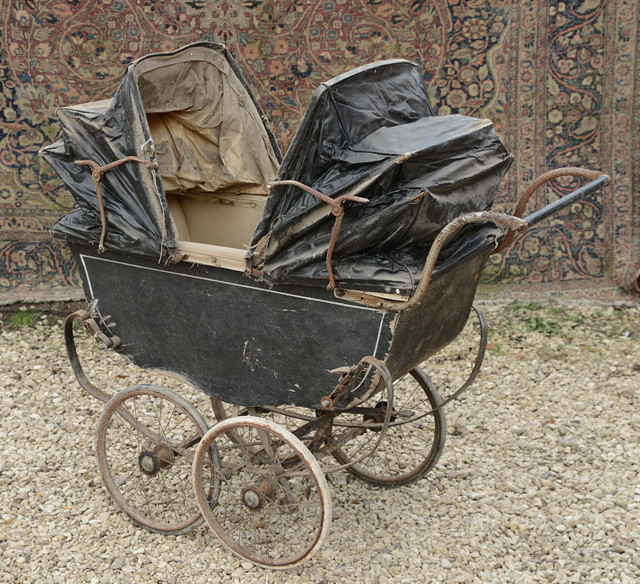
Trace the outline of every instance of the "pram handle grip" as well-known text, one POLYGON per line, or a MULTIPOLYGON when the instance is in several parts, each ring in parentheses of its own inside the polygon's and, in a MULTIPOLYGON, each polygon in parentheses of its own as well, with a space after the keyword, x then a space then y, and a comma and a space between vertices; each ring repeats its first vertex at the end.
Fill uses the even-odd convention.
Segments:
MULTIPOLYGON (((537 189, 551 180, 565 176, 571 176, 583 178, 592 181, 587 184, 551 203, 526 217, 527 223, 531 226, 547 218, 581 198, 590 194, 601 187, 609 183, 609 177, 601 172, 575 167, 566 167, 548 171, 533 181, 522 195, 514 212, 514 217, 523 217, 525 210, 530 199, 537 189)), ((498 253, 505 249, 511 242, 515 234, 510 231, 493 253, 498 253)))
POLYGON ((574 202, 594 192, 600 188, 609 184, 610 180, 609 176, 602 174, 599 178, 583 186, 538 210, 525 217, 526 222, 531 226, 549 217, 558 211, 570 205, 574 202))

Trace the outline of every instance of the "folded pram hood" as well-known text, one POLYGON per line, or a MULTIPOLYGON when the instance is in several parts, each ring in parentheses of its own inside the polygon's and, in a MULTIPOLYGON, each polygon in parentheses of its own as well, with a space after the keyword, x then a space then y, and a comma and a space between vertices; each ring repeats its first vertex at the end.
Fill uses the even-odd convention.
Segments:
MULTIPOLYGON (((434 117, 418 66, 402 59, 369 64, 323 83, 314 94, 282 165, 278 146, 261 109, 230 54, 222 44, 196 43, 170 53, 148 55, 129 65, 112 99, 59 109, 62 139, 41 152, 70 189, 78 207, 55 224, 54 235, 77 242, 97 245, 102 227, 95 183, 88 168, 74 165, 76 160, 91 160, 102 166, 131 155, 159 164, 157 172, 133 161, 106 172, 101 182, 107 221, 106 248, 162 258, 175 253, 177 232, 164 193, 259 193, 275 177, 300 181, 333 198, 349 193, 369 199, 369 204, 348 203, 332 264, 339 287, 410 292, 419 277, 426 255, 435 236, 449 221, 466 212, 489 209, 511 160, 489 121, 457 115, 434 117)), ((325 286, 329 277, 325 262, 334 220, 328 205, 297 188, 288 185, 272 190, 248 251, 250 273, 271 283, 290 283, 325 286)), ((483 242, 482 226, 470 226, 471 237, 460 237, 444 250, 440 266, 455 261, 483 242)))
POLYGON ((62 139, 40 152, 71 190, 78 207, 57 222, 53 229, 54 235, 75 241, 96 244, 100 236, 101 222, 94 181, 88 168, 76 166, 75 161, 85 159, 95 161, 100 167, 130 155, 158 163, 160 171, 153 171, 136 162, 129 162, 106 173, 101 182, 107 221, 106 247, 156 257, 171 254, 176 245, 176 231, 168 209, 165 193, 259 192, 273 178, 281 158, 276 141, 255 98, 230 54, 222 44, 202 42, 187 46, 173 52, 146 56, 129 65, 112 99, 59 109, 58 113, 62 131, 62 139))
MULTIPOLYGON (((333 266, 339 286, 410 291, 419 277, 428 249, 439 231, 450 221, 463 213, 489 209, 498 191, 500 181, 512 160, 497 137, 490 121, 457 115, 434 117, 417 65, 403 60, 391 60, 370 64, 323 83, 315 93, 278 174, 279 180, 294 180, 304 183, 333 198, 349 193, 369 199, 369 204, 348 203, 335 250, 333 266)), ((268 281, 279 283, 319 284, 328 278, 325 260, 334 222, 329 206, 294 186, 280 186, 270 194, 262 220, 254 236, 252 266, 268 281)), ((443 259, 466 254, 459 244, 444 253, 443 259)))

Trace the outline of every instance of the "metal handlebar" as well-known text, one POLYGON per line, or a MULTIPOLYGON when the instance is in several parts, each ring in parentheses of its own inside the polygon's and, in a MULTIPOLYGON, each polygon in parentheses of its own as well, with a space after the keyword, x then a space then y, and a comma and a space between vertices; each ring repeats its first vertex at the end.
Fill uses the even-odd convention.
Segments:
POLYGON ((525 221, 531 226, 547 218, 562 209, 570 205, 577 200, 592 193, 600 188, 609 184, 610 180, 609 176, 602 174, 599 178, 583 186, 538 210, 525 217, 525 221))
MULTIPOLYGON (((532 182, 523 194, 518 202, 514 213, 514 217, 523 217, 529 200, 536 190, 551 180, 565 176, 573 176, 587 179, 592 181, 526 217, 529 227, 550 216, 571 204, 576 200, 590 194, 599 188, 609 183, 609 177, 601 172, 575 167, 566 167, 546 172, 532 182)), ((493 252, 498 253, 505 249, 512 241, 515 233, 509 231, 503 240, 493 252)))

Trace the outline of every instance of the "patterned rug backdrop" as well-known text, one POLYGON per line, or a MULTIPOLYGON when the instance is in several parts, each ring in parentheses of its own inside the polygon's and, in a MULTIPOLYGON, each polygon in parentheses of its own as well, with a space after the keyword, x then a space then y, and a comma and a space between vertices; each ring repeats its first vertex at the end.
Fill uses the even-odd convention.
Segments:
MULTIPOLYGON (((51 223, 72 206, 72 199, 48 167, 37 159, 38 148, 57 139, 56 107, 110 97, 128 61, 150 52, 170 50, 200 39, 225 42, 234 54, 267 114, 285 151, 312 93, 321 81, 373 60, 402 57, 419 63, 438 114, 459 113, 491 118, 516 161, 505 182, 497 208, 512 211, 518 193, 534 177, 551 168, 574 165, 604 170, 612 176, 612 184, 601 197, 575 204, 570 212, 528 232, 509 252, 494 257, 484 276, 485 289, 512 296, 575 295, 613 299, 633 290, 640 259, 640 198, 631 194, 640 191, 640 71, 637 0, 250 0, 194 0, 170 2, 163 0, 1 0, 0 17, 0 301, 65 298, 77 294, 78 279, 68 252, 48 235, 51 223)), ((578 185, 573 181, 557 180, 531 204, 539 206, 578 185)))

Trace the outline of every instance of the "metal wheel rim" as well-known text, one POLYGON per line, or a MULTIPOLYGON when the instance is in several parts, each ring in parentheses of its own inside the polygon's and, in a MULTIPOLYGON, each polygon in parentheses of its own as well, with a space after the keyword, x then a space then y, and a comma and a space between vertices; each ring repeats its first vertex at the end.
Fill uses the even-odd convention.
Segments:
MULTIPOLYGON (((144 396, 148 396, 169 402, 174 408, 172 413, 178 412, 192 427, 194 439, 202 437, 208 429, 206 422, 201 414, 187 400, 165 388, 148 385, 137 385, 117 393, 107 404, 100 417, 96 433, 95 449, 100 473, 107 490, 118 506, 132 521, 150 531, 170 535, 178 535, 188 532, 204 521, 194 498, 192 508, 194 512, 189 512, 187 516, 176 521, 169 522, 150 517, 130 501, 122 489, 111 470, 117 466, 117 462, 111 462, 108 453, 108 435, 113 419, 117 416, 121 423, 126 415, 125 407, 128 400, 144 396)), ((212 474, 208 497, 216 497, 215 478, 212 474)), ((214 445, 206 454, 211 458, 219 458, 214 445)), ((188 482, 184 487, 184 493, 189 494, 188 482)), ((128 477, 134 482, 133 470, 128 477)), ((187 468, 191 465, 189 460, 187 468)), ((131 428, 132 432, 137 430, 131 428)))
MULTIPOLYGON (((257 565, 273 569, 283 569, 292 568, 303 563, 313 556, 322 545, 328 533, 331 521, 332 507, 328 486, 324 474, 317 461, 303 443, 290 432, 269 420, 253 416, 243 416, 227 419, 213 426, 202 439, 196 451, 193 464, 193 487, 203 516, 221 542, 237 555, 257 565), (256 555, 233 539, 219 522, 214 511, 216 505, 211 505, 202 486, 200 478, 207 450, 222 433, 232 433, 239 428, 253 428, 268 432, 297 453, 305 467, 305 471, 312 479, 318 497, 319 513, 319 524, 311 541, 299 552, 289 557, 274 559, 256 555)), ((225 462, 223 457, 217 471, 225 473, 225 462)), ((301 475, 302 471, 296 471, 297 475, 301 475)), ((222 485, 219 492, 225 490, 222 485)))
MULTIPOLYGON (((386 475, 371 471, 365 467, 371 457, 360 462, 348 466, 347 470, 362 480, 378 486, 392 487, 405 485, 417 481, 435 466, 443 450, 446 437, 446 420, 444 410, 440 409, 434 412, 432 417, 413 416, 406 424, 392 422, 387 431, 387 435, 377 451, 386 447, 385 441, 394 439, 396 434, 415 421, 433 419, 434 427, 429 433, 431 437, 431 446, 420 464, 413 466, 409 471, 392 475, 386 475)), ((416 387, 407 398, 396 390, 395 401, 398 410, 402 410, 404 405, 417 390, 424 391, 426 402, 431 405, 430 409, 437 407, 443 400, 428 377, 420 368, 416 367, 408 373, 417 383, 416 387)), ((338 448, 333 453, 334 457, 343 464, 347 465, 353 457, 348 454, 343 448, 338 448)), ((377 452, 373 452, 371 456, 376 456, 377 452)))

